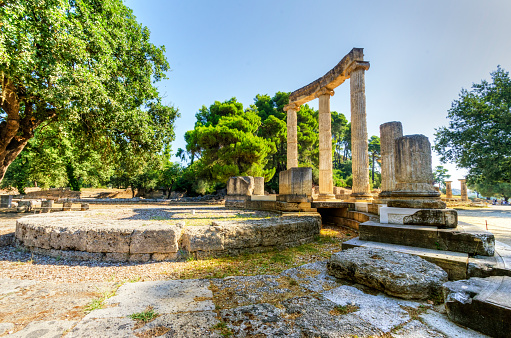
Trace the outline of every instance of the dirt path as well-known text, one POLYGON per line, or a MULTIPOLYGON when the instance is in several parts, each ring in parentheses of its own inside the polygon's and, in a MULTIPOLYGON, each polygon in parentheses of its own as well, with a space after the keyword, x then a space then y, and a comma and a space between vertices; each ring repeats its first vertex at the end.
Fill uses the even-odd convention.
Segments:
POLYGON ((496 205, 488 208, 467 210, 458 210, 458 217, 459 221, 477 226, 482 229, 486 229, 486 222, 488 225, 488 230, 494 234, 496 239, 497 240, 511 246, 511 206, 505 205, 496 205))

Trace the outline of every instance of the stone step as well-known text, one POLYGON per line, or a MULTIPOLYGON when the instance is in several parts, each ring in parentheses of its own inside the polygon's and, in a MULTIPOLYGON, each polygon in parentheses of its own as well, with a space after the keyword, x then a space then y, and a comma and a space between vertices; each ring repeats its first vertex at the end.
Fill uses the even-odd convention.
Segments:
POLYGON ((511 330, 511 277, 505 276, 496 276, 485 278, 472 278, 444 284, 445 305, 448 317, 453 321, 491 336, 494 337, 509 337, 511 330))
POLYGON ((360 222, 357 221, 352 219, 334 216, 326 215, 322 216, 322 222, 325 223, 334 223, 332 224, 348 227, 354 229, 358 231, 360 222))
POLYGON ((480 230, 467 230, 462 225, 454 229, 440 229, 435 226, 405 225, 395 224, 385 224, 370 221, 359 224, 360 240, 372 241, 438 250, 466 253, 472 255, 493 256, 495 251, 495 242, 494 235, 488 231, 480 230))
POLYGON ((502 276, 511 276, 511 247, 498 241, 495 241, 495 252, 494 256, 475 256, 469 258, 468 271, 467 273, 469 277, 479 277, 502 276))
POLYGON ((360 240, 358 237, 342 243, 342 248, 343 250, 356 247, 367 247, 384 249, 404 253, 416 255, 428 261, 437 265, 447 272, 450 280, 458 280, 467 278, 468 254, 464 253, 437 250, 422 248, 400 245, 360 240))

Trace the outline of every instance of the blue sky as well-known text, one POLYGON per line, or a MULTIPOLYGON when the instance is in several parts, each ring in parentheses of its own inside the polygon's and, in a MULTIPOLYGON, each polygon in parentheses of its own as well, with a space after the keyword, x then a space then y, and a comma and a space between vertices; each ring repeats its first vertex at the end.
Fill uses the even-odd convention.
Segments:
MULTIPOLYGON (((169 79, 158 84, 165 103, 178 107, 182 117, 176 121, 176 140, 173 145, 174 152, 180 147, 185 148, 184 133, 193 128, 196 113, 201 106, 235 97, 246 106, 251 105, 256 94, 273 94, 278 91, 294 91, 323 75, 334 66, 354 47, 364 48, 365 58, 372 66, 366 74, 366 86, 368 135, 379 135, 379 125, 389 121, 402 121, 405 134, 425 134, 434 143, 434 129, 447 124, 447 111, 461 90, 490 77, 490 73, 500 65, 506 70, 511 70, 511 19, 511 0, 470 0, 344 1, 340 0, 290 1, 264 1, 125 0, 125 4, 132 8, 139 22, 151 29, 151 42, 157 45, 165 45, 167 58, 172 68, 168 75, 169 79)), ((343 113, 350 120, 349 82, 339 86, 331 100, 331 109, 343 113)), ((457 181, 465 172, 456 170, 455 166, 447 164, 454 188, 460 187, 457 181)), ((438 158, 433 155, 433 166, 440 165, 438 158)), ((317 108, 317 99, 310 104, 317 108)))

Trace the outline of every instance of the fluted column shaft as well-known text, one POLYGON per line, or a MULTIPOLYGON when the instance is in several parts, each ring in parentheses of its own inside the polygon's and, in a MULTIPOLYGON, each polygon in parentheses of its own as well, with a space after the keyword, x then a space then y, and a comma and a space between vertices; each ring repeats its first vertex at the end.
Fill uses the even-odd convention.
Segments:
POLYGON ((319 103, 319 180, 319 198, 336 198, 333 194, 332 149, 331 117, 330 106, 330 96, 333 95, 333 91, 324 89, 318 93, 319 103))
POLYGON ((299 108, 299 106, 295 105, 293 106, 288 106, 284 109, 287 109, 287 169, 292 169, 290 168, 298 167, 298 162, 297 139, 297 111, 299 108))
POLYGON ((450 198, 449 199, 453 198, 452 191, 452 187, 451 185, 452 181, 445 181, 446 187, 446 198, 450 198))
POLYGON ((366 114, 365 79, 365 69, 360 67, 353 70, 350 76, 351 114, 351 129, 352 151, 352 165, 353 177, 352 196, 356 198, 359 197, 370 197, 369 170, 368 145, 366 114))
POLYGON ((390 197, 390 192, 394 191, 396 186, 395 171, 395 165, 394 152, 396 139, 403 136, 402 126, 401 122, 388 122, 380 125, 381 160, 381 188, 382 192, 378 195, 382 198, 390 197))
POLYGON ((464 201, 468 201, 468 194, 466 182, 466 179, 459 179, 459 180, 461 184, 461 200, 464 201))

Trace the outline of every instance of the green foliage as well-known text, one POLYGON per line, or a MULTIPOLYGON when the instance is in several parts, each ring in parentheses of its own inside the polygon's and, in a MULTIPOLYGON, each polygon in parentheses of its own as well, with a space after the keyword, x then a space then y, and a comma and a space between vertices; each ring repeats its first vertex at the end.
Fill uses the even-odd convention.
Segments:
POLYGON ((137 321, 138 322, 146 323, 151 321, 158 317, 160 315, 156 312, 155 312, 152 306, 149 306, 145 311, 138 313, 134 313, 128 316, 130 318, 137 321))
POLYGON ((340 169, 339 166, 350 158, 351 146, 351 124, 347 120, 344 114, 333 111, 332 114, 331 126, 333 141, 333 145, 334 153, 333 162, 334 168, 340 169))
POLYGON ((436 166, 434 169, 433 173, 434 179, 434 184, 439 184, 440 189, 445 189, 445 180, 450 178, 452 176, 448 174, 448 170, 442 166, 436 166))
POLYGON ((511 196, 511 183, 493 182, 489 182, 485 180, 478 180, 474 183, 467 183, 467 187, 472 190, 476 191, 481 195, 485 197, 502 197, 507 201, 511 196))
POLYGON ((434 150, 441 156, 441 162, 453 162, 460 168, 468 168, 467 182, 473 184, 485 180, 490 183, 511 183, 511 134, 511 81, 509 77, 509 73, 498 67, 496 71, 491 73, 492 83, 484 80, 479 84, 473 84, 471 91, 462 89, 458 99, 453 102, 448 114, 449 125, 436 129, 434 150))
POLYGON ((376 186, 375 175, 375 168, 378 163, 377 161, 380 160, 381 156, 380 139, 378 136, 373 135, 368 141, 368 152, 371 163, 371 174, 372 172, 371 178, 372 186, 374 187, 376 186))
POLYGON ((318 113, 319 112, 306 104, 301 106, 297 113, 297 128, 298 150, 298 161, 301 166, 307 166, 315 168, 318 168, 319 164, 319 136, 318 113))
MULTIPOLYGON (((42 126, 50 125, 54 128, 64 125, 71 136, 61 138, 62 143, 66 138, 81 145, 88 145, 101 153, 121 153, 127 156, 143 153, 156 153, 164 151, 174 138, 173 123, 178 114, 177 109, 163 105, 154 82, 164 78, 169 66, 164 56, 164 47, 157 47, 149 42, 149 30, 138 23, 130 9, 125 6, 121 0, 12 0, 0 4, 0 76, 2 99, 0 105, 0 179, 4 176, 6 169, 42 126)), ((68 161, 70 178, 75 188, 79 188, 80 166, 68 161)))
POLYGON ((225 183, 229 177, 238 175, 263 176, 267 180, 271 179, 275 173, 275 168, 265 169, 269 156, 276 152, 275 143, 256 135, 261 125, 261 119, 254 109, 243 110, 243 105, 234 98, 222 103, 217 101, 207 109, 204 105, 196 115, 197 119, 194 130, 187 132, 185 136, 187 143, 187 152, 200 158, 195 163, 196 179, 201 178, 204 182, 200 188, 203 192, 217 182, 225 183))

